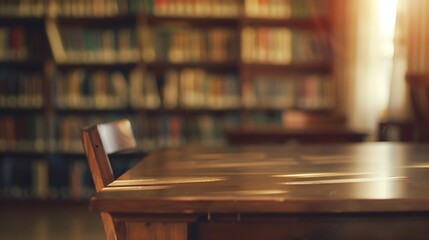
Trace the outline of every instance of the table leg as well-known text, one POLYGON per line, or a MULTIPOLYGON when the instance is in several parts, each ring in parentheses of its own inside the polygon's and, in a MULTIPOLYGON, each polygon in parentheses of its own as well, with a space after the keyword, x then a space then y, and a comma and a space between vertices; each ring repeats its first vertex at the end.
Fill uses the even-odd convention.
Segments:
POLYGON ((127 235, 126 240, 146 240, 148 239, 153 240, 187 240, 187 223, 170 223, 172 222, 164 223, 155 223, 133 222, 129 222, 127 225, 127 235))

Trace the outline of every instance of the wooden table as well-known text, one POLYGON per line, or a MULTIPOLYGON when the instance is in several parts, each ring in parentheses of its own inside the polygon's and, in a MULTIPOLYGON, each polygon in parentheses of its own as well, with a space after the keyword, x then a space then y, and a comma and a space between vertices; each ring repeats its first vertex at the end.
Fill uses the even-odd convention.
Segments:
POLYGON ((322 143, 326 144, 328 143, 332 144, 358 142, 364 142, 367 135, 366 132, 335 125, 330 125, 328 126, 309 126, 300 128, 263 126, 264 127, 243 127, 227 129, 225 133, 228 143, 232 145, 264 144, 282 144, 290 142, 309 143, 322 143))
POLYGON ((411 145, 396 143, 365 143, 342 145, 308 145, 199 148, 193 147, 161 150, 153 153, 132 168, 91 199, 91 209, 110 213, 115 220, 127 222, 127 230, 123 233, 130 239, 291 239, 429 239, 429 145, 411 145))

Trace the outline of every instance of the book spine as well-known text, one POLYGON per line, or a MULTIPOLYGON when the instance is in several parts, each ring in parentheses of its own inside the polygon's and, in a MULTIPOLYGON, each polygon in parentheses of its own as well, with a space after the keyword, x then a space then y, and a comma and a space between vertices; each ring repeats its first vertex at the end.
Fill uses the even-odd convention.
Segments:
POLYGON ((135 94, 129 95, 129 89, 133 89, 128 80, 122 72, 116 71, 112 71, 98 70, 90 72, 83 69, 76 69, 65 72, 57 72, 55 77, 56 103, 59 108, 68 109, 114 109, 127 107, 130 101, 133 101, 135 94))
POLYGON ((33 160, 33 182, 32 180, 33 185, 32 188, 33 196, 38 199, 44 199, 48 197, 48 175, 49 177, 47 161, 42 160, 33 160))
POLYGON ((99 29, 93 30, 82 28, 63 28, 60 30, 61 42, 55 49, 64 50, 64 54, 58 57, 58 61, 65 61, 89 63, 95 62, 106 63, 119 63, 136 62, 140 57, 140 56, 137 44, 137 35, 135 30, 127 27, 118 30, 106 29, 99 29))

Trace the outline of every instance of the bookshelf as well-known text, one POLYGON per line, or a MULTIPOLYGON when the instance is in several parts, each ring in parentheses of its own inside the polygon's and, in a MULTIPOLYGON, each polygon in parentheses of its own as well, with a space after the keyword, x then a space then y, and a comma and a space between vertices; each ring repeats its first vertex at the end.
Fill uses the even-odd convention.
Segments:
MULTIPOLYGON (((234 0, 202 1, 110 0, 77 1, 61 0, 30 0, 12 1, 0 0, 0 133, 0 176, 1 198, 45 198, 86 199, 91 195, 92 185, 86 165, 80 138, 80 130, 83 126, 124 117, 130 119, 141 148, 145 152, 162 147, 189 144, 220 145, 226 141, 223 131, 240 126, 282 125, 282 113, 290 110, 323 115, 334 113, 336 104, 335 82, 332 76, 334 55, 331 46, 332 38, 330 13, 334 0, 234 0), (21 181, 20 173, 28 176, 21 181)), ((133 161, 115 163, 119 171, 126 169, 133 161)))

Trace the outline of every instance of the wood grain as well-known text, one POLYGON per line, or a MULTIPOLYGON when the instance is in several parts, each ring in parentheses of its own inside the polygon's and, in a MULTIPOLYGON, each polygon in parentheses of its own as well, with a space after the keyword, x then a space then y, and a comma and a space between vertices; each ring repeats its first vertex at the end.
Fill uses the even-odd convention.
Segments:
POLYGON ((395 143, 367 143, 365 144, 286 146, 271 146, 200 148, 191 147, 175 149, 161 150, 150 155, 104 189, 91 200, 92 208, 100 211, 150 213, 243 213, 256 212, 263 213, 270 212, 274 213, 355 212, 378 212, 429 211, 429 186, 427 182, 429 158, 429 145, 411 145, 395 143), (128 189, 137 185, 142 188, 128 189))
POLYGON ((133 222, 128 224, 128 240, 145 240, 149 239, 152 240, 187 240, 187 227, 186 223, 149 223, 133 222))

